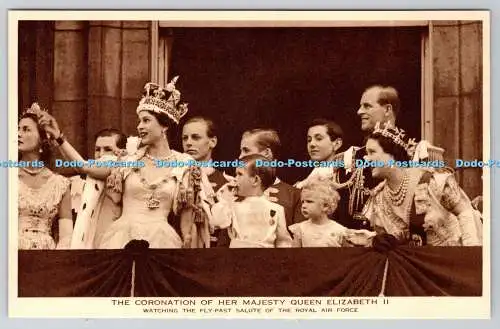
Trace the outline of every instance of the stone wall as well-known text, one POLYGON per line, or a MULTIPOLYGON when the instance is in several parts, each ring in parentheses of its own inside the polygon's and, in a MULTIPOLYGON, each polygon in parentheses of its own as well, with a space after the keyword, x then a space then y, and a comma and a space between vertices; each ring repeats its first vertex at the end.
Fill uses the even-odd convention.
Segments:
POLYGON ((144 85, 150 78, 150 21, 84 21, 28 22, 20 22, 19 51, 19 100, 20 110, 29 106, 33 101, 37 101, 55 115, 62 129, 75 148, 81 151, 83 157, 93 157, 94 136, 99 130, 108 127, 113 127, 121 130, 127 134, 135 134, 137 122, 135 110, 144 85))
MULTIPOLYGON (((482 29, 481 22, 471 21, 439 21, 433 22, 431 43, 433 54, 434 84, 433 92, 434 96, 434 143, 446 149, 445 159, 454 167, 456 158, 467 160, 482 159, 483 110, 482 103, 482 29)), ((457 169, 457 176, 459 183, 470 197, 474 197, 482 193, 481 169, 474 168, 457 169)))

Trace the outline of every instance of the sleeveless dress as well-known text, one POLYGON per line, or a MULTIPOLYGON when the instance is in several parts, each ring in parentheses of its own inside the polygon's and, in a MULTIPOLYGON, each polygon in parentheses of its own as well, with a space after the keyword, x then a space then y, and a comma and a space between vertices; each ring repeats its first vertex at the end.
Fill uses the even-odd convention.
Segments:
POLYGON ((123 205, 121 217, 111 224, 102 237, 100 248, 107 249, 121 249, 130 241, 135 239, 148 241, 151 248, 181 248, 182 244, 181 239, 174 229, 167 221, 168 216, 173 206, 176 187, 176 181, 174 177, 170 177, 167 182, 158 187, 155 192, 156 196, 160 201, 158 208, 152 209, 148 208, 146 204, 148 196, 152 193, 141 183, 139 174, 133 170, 126 178, 124 182, 123 205))
POLYGON ((66 178, 60 175, 52 173, 45 183, 37 188, 30 187, 21 180, 19 180, 18 207, 19 224, 18 231, 18 249, 55 249, 56 243, 51 233, 52 226, 57 217, 59 209, 63 196, 70 187, 70 181, 66 178))
MULTIPOLYGON (((113 169, 107 180, 107 187, 122 194, 122 209, 121 216, 111 224, 101 238, 99 249, 121 249, 132 240, 148 240, 150 248, 167 249, 182 248, 183 244, 182 239, 176 231, 168 222, 169 213, 179 214, 186 205, 183 201, 188 188, 185 184, 189 166, 185 165, 192 159, 189 155, 172 150, 173 160, 186 164, 182 166, 174 167, 169 174, 147 183, 149 186, 156 185, 154 196, 156 207, 150 207, 152 191, 141 182, 141 174, 139 169, 122 167, 113 169)), ((208 195, 214 194, 208 187, 209 183, 207 178, 203 175, 202 180, 204 187, 200 193, 202 200, 207 200, 206 193, 209 189, 208 195)), ((141 159, 146 150, 140 149, 137 153, 124 159, 128 161, 136 161, 141 159)), ((206 202, 200 202, 199 208, 203 208, 205 214, 209 216, 210 212, 206 202)), ((199 233, 203 235, 205 245, 209 244, 208 230, 199 233)), ((209 225, 207 219, 204 225, 209 225)))

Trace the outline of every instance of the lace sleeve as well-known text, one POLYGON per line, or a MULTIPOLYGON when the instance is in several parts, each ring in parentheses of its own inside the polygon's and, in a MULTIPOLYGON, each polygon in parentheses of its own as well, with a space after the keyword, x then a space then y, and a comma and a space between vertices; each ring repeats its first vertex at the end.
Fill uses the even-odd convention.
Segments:
POLYGON ((70 191, 71 183, 70 179, 66 178, 67 177, 62 177, 62 186, 63 196, 66 192, 70 191))
POLYGON ((123 191, 123 181, 124 177, 123 172, 120 168, 113 168, 110 174, 107 178, 106 183, 106 188, 111 191, 116 193, 120 193, 120 195, 123 191))
POLYGON ((125 178, 125 174, 124 173, 123 168, 113 168, 110 174, 106 180, 106 195, 111 198, 112 202, 116 204, 120 204, 122 200, 123 186, 123 182, 125 178))
POLYGON ((458 185, 453 176, 448 176, 445 182, 441 199, 441 205, 456 216, 460 227, 462 244, 465 246, 478 246, 482 244, 482 225, 479 214, 473 209, 471 202, 463 190, 458 185))
MULTIPOLYGON (((106 179, 106 188, 108 193, 121 194, 123 193, 123 182, 132 171, 138 171, 141 166, 137 167, 120 167, 112 168, 110 173, 106 179)), ((144 153, 144 149, 140 149, 136 154, 131 155, 127 155, 118 157, 118 161, 127 161, 134 162, 140 160, 144 153)))
POLYGON ((60 204, 62 200, 64 195, 70 190, 71 182, 69 179, 63 176, 57 174, 55 184, 53 184, 53 191, 51 191, 51 195, 52 195, 54 199, 52 200, 54 205, 58 205, 60 204))

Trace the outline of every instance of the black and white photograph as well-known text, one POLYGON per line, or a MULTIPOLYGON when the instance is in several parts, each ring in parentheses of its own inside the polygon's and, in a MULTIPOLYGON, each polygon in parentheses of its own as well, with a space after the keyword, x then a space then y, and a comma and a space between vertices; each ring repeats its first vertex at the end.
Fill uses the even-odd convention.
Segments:
POLYGON ((9 170, 9 314, 21 317, 58 316, 184 318, 490 318, 490 171, 500 166, 500 160, 490 159, 489 96, 489 11, 376 12, 302 11, 113 12, 109 11, 9 11, 9 159, 1 161, 9 170))

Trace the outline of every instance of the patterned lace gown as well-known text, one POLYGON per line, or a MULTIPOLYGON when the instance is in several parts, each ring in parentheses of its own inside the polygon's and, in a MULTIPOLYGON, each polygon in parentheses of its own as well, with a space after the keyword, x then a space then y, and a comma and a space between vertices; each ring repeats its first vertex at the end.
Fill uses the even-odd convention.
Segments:
POLYGON ((30 187, 21 180, 19 180, 18 208, 19 218, 18 237, 19 235, 18 249, 55 249, 56 244, 51 234, 52 225, 57 216, 63 196, 70 186, 70 181, 61 175, 51 174, 47 181, 39 187, 35 188, 30 187))

